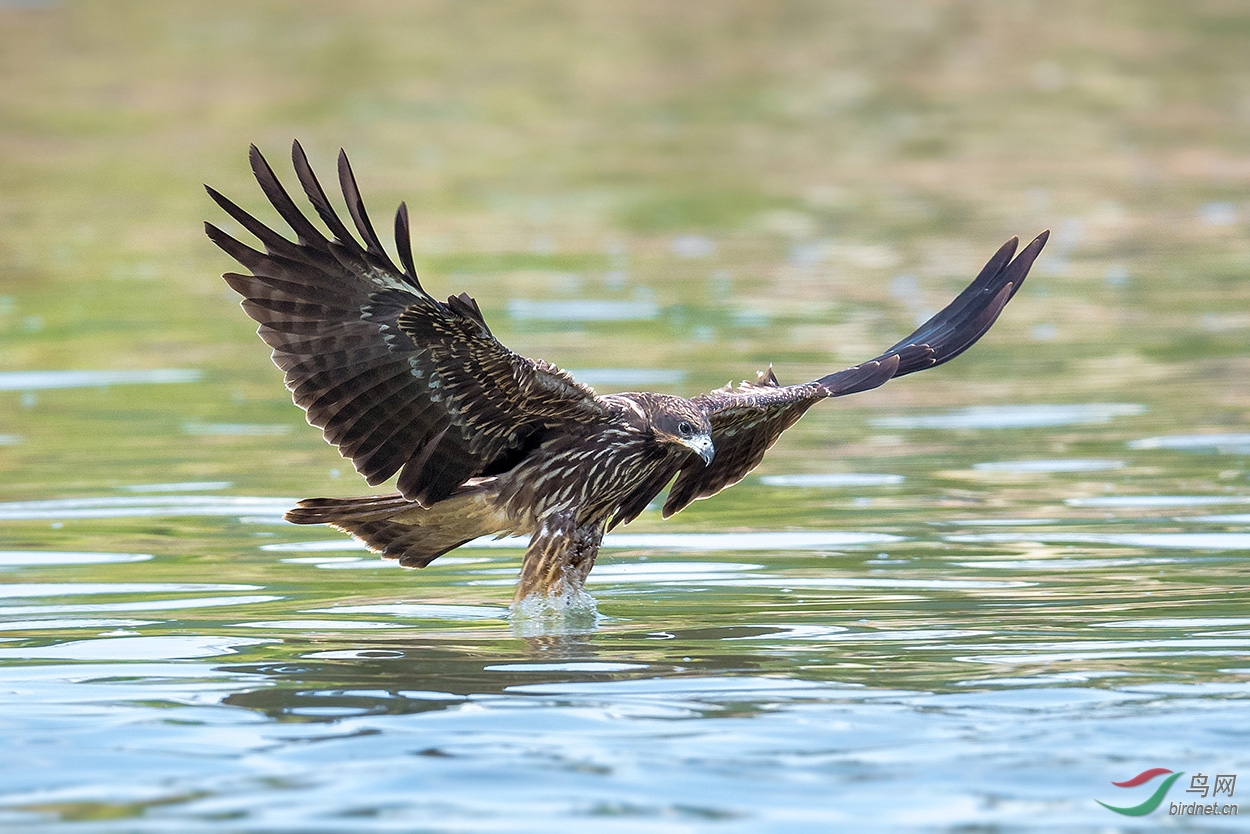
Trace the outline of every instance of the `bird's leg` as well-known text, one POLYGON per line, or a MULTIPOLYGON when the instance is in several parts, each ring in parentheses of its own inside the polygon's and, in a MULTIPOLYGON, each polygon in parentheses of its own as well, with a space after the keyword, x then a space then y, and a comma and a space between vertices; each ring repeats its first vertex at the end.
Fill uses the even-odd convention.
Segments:
POLYGON ((541 522, 535 531, 525 555, 514 601, 518 603, 529 597, 557 598, 578 595, 582 592, 586 578, 594 564, 604 533, 603 521, 579 524, 573 511, 550 515, 541 522))

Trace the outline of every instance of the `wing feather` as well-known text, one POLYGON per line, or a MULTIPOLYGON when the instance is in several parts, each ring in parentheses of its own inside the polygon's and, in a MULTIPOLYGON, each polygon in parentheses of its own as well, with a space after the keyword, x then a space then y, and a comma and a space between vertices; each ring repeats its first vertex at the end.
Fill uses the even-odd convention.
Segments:
POLYGON ((363 259, 365 252, 337 215, 312 169, 305 152, 299 142, 295 141, 292 146, 292 164, 306 196, 318 214, 334 236, 333 244, 327 247, 333 253, 335 244, 356 256, 363 259))
POLYGON ((554 366, 517 355, 494 339, 477 303, 464 293, 440 303, 421 288, 413 262, 407 209, 402 203, 395 217, 395 235, 402 271, 390 259, 370 220, 346 154, 339 153, 338 181, 359 241, 334 210, 301 145, 293 143, 291 160, 305 195, 331 235, 327 236, 299 209, 255 145, 250 150, 251 168, 265 196, 298 239, 291 241, 213 189, 207 193, 235 221, 258 239, 264 251, 250 247, 209 223, 205 226, 208 237, 252 274, 226 273, 225 281, 243 297, 242 308, 259 324, 258 333, 269 346, 296 403, 372 486, 399 474, 399 488, 406 498, 428 504, 447 496, 466 480, 492 468, 566 423, 590 419, 605 413, 593 391, 554 366))
POLYGON ((253 173, 264 194, 282 218, 295 233, 300 244, 319 250, 328 249, 329 242, 325 237, 308 219, 293 201, 255 144, 251 144, 249 151, 249 159, 253 173))
POLYGON ((740 480, 760 463, 767 449, 815 403, 829 397, 843 396, 876 388, 891 379, 948 362, 969 348, 988 331, 1009 301, 1018 290, 1048 238, 1049 232, 1043 232, 1013 259, 1019 241, 1013 237, 996 252, 972 283, 943 309, 909 335, 873 359, 805 384, 782 387, 770 369, 754 383, 744 383, 735 390, 727 387, 694 399, 709 416, 716 455, 711 465, 706 467, 694 456, 685 463, 674 482, 663 509, 664 518, 673 515, 698 498, 708 497, 740 480))
POLYGON ((412 252, 410 227, 408 211, 406 203, 401 202, 397 208, 395 220, 395 234, 397 251, 405 270, 405 277, 415 286, 419 286, 412 252))
POLYGON ((376 259, 392 273, 398 273, 399 269, 390 260, 376 233, 368 216, 356 181, 345 151, 340 149, 338 160, 338 173, 342 192, 350 215, 358 231, 365 242, 367 254, 376 259))

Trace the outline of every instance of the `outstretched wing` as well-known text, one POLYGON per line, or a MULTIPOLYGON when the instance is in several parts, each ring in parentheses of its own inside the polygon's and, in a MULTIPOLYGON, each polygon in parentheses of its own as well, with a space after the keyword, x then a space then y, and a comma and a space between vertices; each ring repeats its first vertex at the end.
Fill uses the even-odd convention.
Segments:
POLYGON ((972 346, 991 326, 1021 285, 1048 238, 1049 232, 1042 233, 1012 260, 1019 242, 1013 237, 996 252, 974 281, 948 305, 908 336, 874 359, 804 384, 781 387, 770 369, 754 383, 744 383, 736 389, 727 387, 694 399, 709 415, 716 455, 712 465, 705 467, 695 458, 682 468, 662 509, 665 518, 679 511, 695 499, 707 497, 735 483, 759 464, 768 448, 814 404, 825 398, 847 395, 875 388, 891 379, 947 362, 972 346))
POLYGON ((471 476, 500 471, 548 431, 567 422, 589 419, 602 412, 593 391, 553 365, 516 355, 492 336, 475 301, 463 293, 440 303, 422 288, 413 265, 407 209, 402 203, 395 217, 395 234, 402 270, 390 260, 371 224, 345 154, 338 156, 339 180, 348 211, 363 244, 344 225, 315 176, 298 141, 292 147, 293 164, 306 196, 332 235, 327 238, 294 203, 256 147, 251 147, 251 166, 264 194, 296 235, 295 243, 268 227, 210 187, 207 193, 233 218, 262 242, 263 252, 244 245, 211 224, 205 224, 209 238, 248 269, 252 275, 226 273, 225 280, 243 296, 242 307, 260 326, 257 332, 270 347, 296 404, 373 486, 399 473, 398 488, 405 497, 427 505, 445 497, 471 476))

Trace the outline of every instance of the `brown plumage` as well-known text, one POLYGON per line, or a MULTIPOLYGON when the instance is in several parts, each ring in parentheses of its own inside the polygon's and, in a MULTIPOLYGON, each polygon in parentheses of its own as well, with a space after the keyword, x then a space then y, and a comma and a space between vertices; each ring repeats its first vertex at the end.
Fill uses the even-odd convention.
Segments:
POLYGON ((400 267, 390 260, 371 224, 345 153, 337 159, 340 186, 359 241, 333 210, 299 143, 293 144, 292 162, 305 195, 331 234, 326 237, 298 208, 254 145, 251 149, 251 167, 266 197, 297 237, 293 243, 209 187, 208 194, 235 220, 262 242, 264 252, 248 247, 209 223, 207 235, 252 274, 224 274, 255 321, 297 404, 372 486, 397 476, 397 494, 349 499, 304 499, 285 517, 298 524, 329 523, 407 567, 423 567, 441 555, 481 535, 531 535, 515 598, 580 591, 607 529, 632 520, 673 480, 663 511, 665 517, 744 478, 781 434, 818 401, 876 388, 890 379, 940 364, 960 354, 986 333, 1025 278, 1049 234, 1041 234, 1015 258, 1016 238, 1003 245, 968 288, 914 333, 871 360, 807 383, 782 387, 770 369, 755 381, 688 399, 653 393, 598 394, 552 364, 516 355, 494 338, 475 300, 462 293, 439 302, 422 288, 413 265, 407 209, 401 203, 394 219, 400 267))

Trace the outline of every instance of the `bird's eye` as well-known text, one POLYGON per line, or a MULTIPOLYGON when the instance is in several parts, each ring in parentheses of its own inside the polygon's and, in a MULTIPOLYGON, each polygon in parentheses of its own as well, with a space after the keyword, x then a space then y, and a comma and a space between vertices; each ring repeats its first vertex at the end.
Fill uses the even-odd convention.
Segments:
POLYGON ((678 430, 681 436, 686 437, 692 435, 694 431, 693 425, 687 421, 683 421, 678 424, 678 430))

